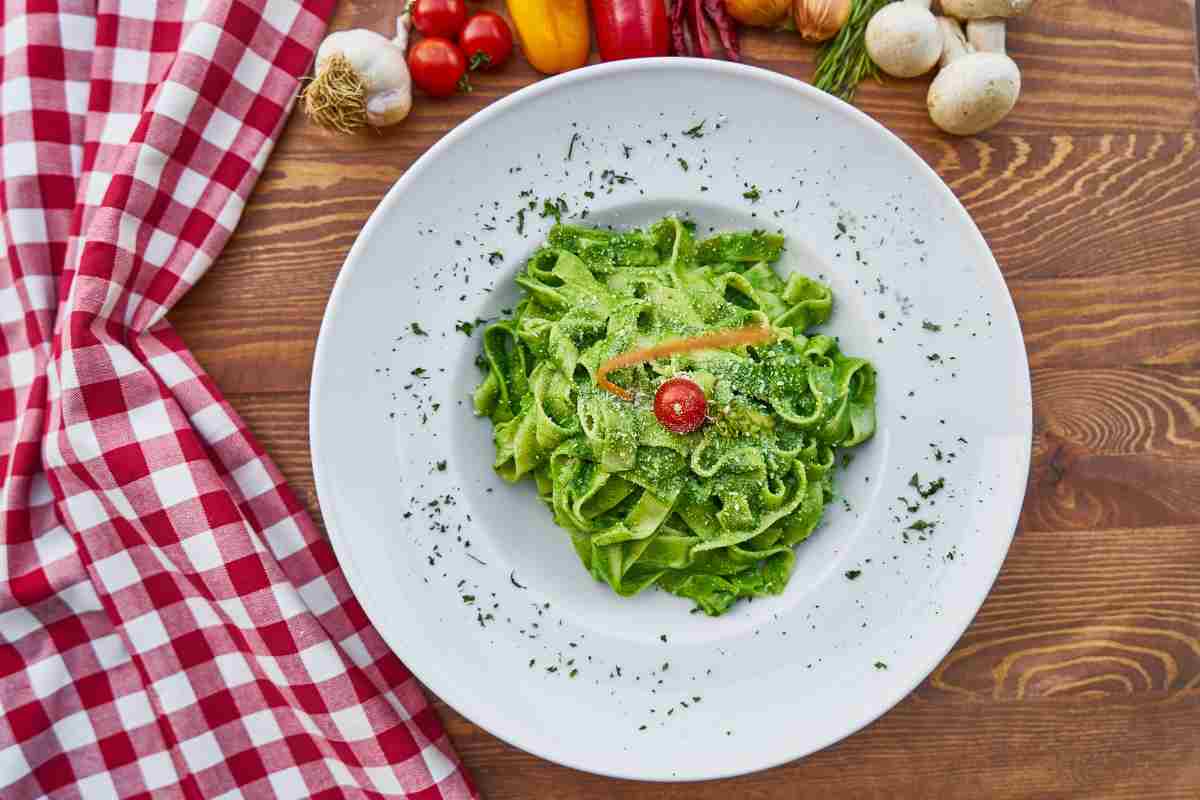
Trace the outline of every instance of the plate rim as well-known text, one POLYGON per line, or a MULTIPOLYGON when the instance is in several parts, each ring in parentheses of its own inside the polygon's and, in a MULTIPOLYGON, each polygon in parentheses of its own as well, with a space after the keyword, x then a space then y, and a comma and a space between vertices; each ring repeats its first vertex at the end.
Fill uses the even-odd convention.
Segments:
POLYGON ((693 782, 723 779, 764 771, 805 758, 863 730, 897 706, 928 677, 960 641, 989 596, 1012 547, 1028 487, 1031 464, 1033 425, 1032 388, 1027 345, 1010 289, 991 248, 972 217, 942 177, 901 138, 865 112, 798 79, 757 66, 710 59, 663 57, 633 59, 595 64, 537 81, 497 100, 468 117, 446 133, 415 160, 385 193, 359 232, 339 270, 324 311, 314 351, 308 402, 310 454, 317 500, 324 519, 327 537, 350 589, 386 645, 425 688, 471 722, 507 744, 542 759, 574 769, 611 778, 657 782, 693 782), (339 535, 333 489, 322 467, 319 388, 323 384, 332 333, 330 320, 365 245, 403 195, 405 187, 464 136, 515 106, 571 84, 604 79, 632 71, 677 69, 705 71, 719 75, 731 75, 769 82, 838 112, 898 145, 905 158, 931 181, 970 230, 975 245, 985 257, 981 269, 991 267, 1004 290, 1022 360, 1020 395, 1026 414, 1020 416, 1025 470, 1014 482, 1020 500, 1009 513, 1008 523, 995 527, 1005 537, 1003 553, 976 599, 959 606, 971 610, 944 649, 935 648, 902 684, 902 691, 882 695, 885 703, 840 733, 819 739, 819 744, 782 758, 772 757, 738 766, 695 770, 681 776, 647 775, 621 769, 620 764, 598 766, 561 758, 514 740, 478 720, 478 713, 467 713, 456 694, 427 670, 419 672, 390 644, 372 609, 374 604, 358 574, 348 542, 339 535))

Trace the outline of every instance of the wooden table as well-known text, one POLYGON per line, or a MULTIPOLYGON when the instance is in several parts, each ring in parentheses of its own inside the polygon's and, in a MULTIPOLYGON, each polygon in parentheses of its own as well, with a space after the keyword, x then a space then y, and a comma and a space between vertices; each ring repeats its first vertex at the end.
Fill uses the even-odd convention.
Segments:
MULTIPOLYGON (((999 798, 1200 797, 1200 106, 1194 0, 1039 0, 1033 13, 1010 27, 1010 48, 1024 75, 1020 104, 1004 124, 978 139, 954 139, 938 134, 924 112, 925 80, 867 86, 858 105, 905 139, 942 175, 969 210, 994 250, 1016 301, 1033 371, 1035 430, 1033 467, 1019 531, 998 582, 975 622, 935 673, 894 710, 857 735, 797 763, 731 781, 665 787, 604 779, 547 763, 500 742, 443 705, 438 706, 456 746, 488 798, 757 798, 828 797, 999 798)), ((334 139, 293 116, 225 253, 173 316, 180 331, 317 516, 307 437, 307 392, 318 324, 338 269, 363 222, 391 184, 427 147, 468 115, 537 78, 519 58, 501 74, 481 77, 473 94, 442 102, 421 99, 407 123, 382 135, 334 139)), ((746 60, 800 78, 810 77, 813 51, 792 34, 747 35, 746 60)), ((389 28, 399 0, 346 0, 333 26, 389 28)))

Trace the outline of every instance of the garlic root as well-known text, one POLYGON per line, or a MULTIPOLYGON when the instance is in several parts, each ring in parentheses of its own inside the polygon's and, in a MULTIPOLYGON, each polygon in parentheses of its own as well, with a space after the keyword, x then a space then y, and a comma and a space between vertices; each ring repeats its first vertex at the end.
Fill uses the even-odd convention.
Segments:
POLYGON ((411 80, 406 61, 406 55, 410 18, 406 13, 397 19, 397 35, 391 40, 375 32, 363 29, 340 31, 328 35, 317 50, 315 77, 302 90, 301 99, 305 113, 319 125, 341 133, 352 133, 367 125, 378 128, 396 124, 408 115, 412 106, 411 80))

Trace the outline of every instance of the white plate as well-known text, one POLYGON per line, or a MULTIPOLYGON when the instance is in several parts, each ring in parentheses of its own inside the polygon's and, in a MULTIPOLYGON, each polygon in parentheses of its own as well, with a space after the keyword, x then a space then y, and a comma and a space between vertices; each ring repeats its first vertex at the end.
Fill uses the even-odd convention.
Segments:
POLYGON ((327 528, 352 587, 388 644, 427 686, 467 717, 513 745, 566 765, 607 775, 654 780, 696 780, 746 773, 802 756, 847 736, 891 707, 927 676, 963 632, 989 590, 1011 541, 1024 491, 1030 454, 1031 406, 1027 360, 1014 308, 994 259, 970 218, 939 178, 898 139, 861 113, 799 82, 758 69, 712 61, 665 59, 599 65, 541 82, 493 104, 449 134, 407 171, 375 211, 348 256, 326 311, 316 355, 310 407, 314 471, 327 528), (513 215, 525 202, 560 197, 591 224, 646 224, 670 212, 687 212, 705 228, 783 229, 790 243, 781 268, 823 276, 834 288, 835 310, 829 327, 849 353, 870 358, 879 369, 879 430, 845 472, 822 527, 798 549, 797 569, 784 596, 740 604, 719 620, 689 613, 690 603, 658 591, 623 600, 589 577, 529 486, 510 487, 493 475, 489 422, 473 418, 467 396, 481 376, 474 364, 480 339, 455 330, 457 321, 494 316, 518 297, 511 279, 553 222, 529 210, 520 236, 513 215), (914 471, 924 482, 944 476, 947 487, 912 516, 900 506, 914 471), (918 518, 937 523, 931 535, 903 529, 918 518), (742 196, 753 185, 763 194, 756 203, 742 196), (702 138, 682 135, 703 119, 702 138))

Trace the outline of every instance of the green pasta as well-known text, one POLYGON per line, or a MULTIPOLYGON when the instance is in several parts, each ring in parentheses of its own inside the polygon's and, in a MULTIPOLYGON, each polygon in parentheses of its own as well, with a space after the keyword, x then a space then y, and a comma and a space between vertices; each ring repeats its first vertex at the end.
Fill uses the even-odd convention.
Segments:
POLYGON ((726 233, 696 243, 689 224, 669 217, 645 230, 618 232, 557 224, 515 280, 525 294, 512 313, 484 330, 480 364, 487 373, 474 395, 475 413, 492 419, 496 470, 508 482, 531 478, 590 574, 626 597, 654 585, 691 601, 712 616, 723 614, 738 598, 782 593, 794 567, 794 546, 812 534, 833 494, 836 447, 853 447, 872 437, 875 427, 875 371, 869 362, 841 354, 836 339, 808 331, 829 319, 833 300, 830 287, 797 273, 783 280, 771 266, 783 251, 783 237, 759 231, 726 233), (775 335, 769 344, 683 353, 614 371, 609 378, 634 394, 630 403, 596 386, 596 371, 608 358, 660 342, 751 325, 770 325, 775 335), (659 384, 682 373, 705 390, 709 420, 688 435, 669 432, 655 417, 652 400, 659 384))

